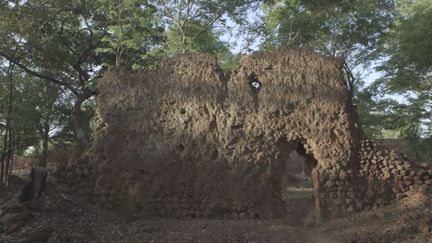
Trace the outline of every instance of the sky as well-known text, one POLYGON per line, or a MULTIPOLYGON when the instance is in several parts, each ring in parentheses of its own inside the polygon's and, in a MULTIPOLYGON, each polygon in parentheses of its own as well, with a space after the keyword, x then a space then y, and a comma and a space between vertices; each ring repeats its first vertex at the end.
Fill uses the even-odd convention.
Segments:
MULTIPOLYGON (((226 31, 220 36, 220 40, 229 44, 231 50, 234 54, 238 54, 240 52, 247 54, 254 52, 259 50, 259 47, 263 40, 262 38, 256 38, 253 43, 247 43, 246 38, 246 33, 241 31, 239 26, 228 18, 226 24, 231 31, 226 31)), ((367 87, 375 81, 383 76, 383 73, 376 71, 375 69, 379 62, 373 64, 367 68, 360 67, 357 71, 361 73, 361 77, 364 82, 364 86, 362 87, 367 87)), ((252 23, 256 23, 260 22, 263 15, 262 9, 258 8, 257 9, 248 11, 246 16, 247 22, 252 23)))
MULTIPOLYGON (((235 54, 237 54, 240 52, 248 54, 259 50, 259 47, 263 40, 262 38, 258 38, 252 43, 247 43, 245 34, 240 31, 238 26, 234 23, 232 21, 228 21, 227 24, 231 29, 231 32, 226 32, 221 35, 220 38, 223 42, 229 43, 231 51, 235 54)), ((376 71, 375 69, 378 64, 379 63, 375 63, 367 68, 360 67, 357 71, 362 73, 362 78, 365 83, 364 87, 366 87, 373 83, 376 80, 382 77, 383 73, 376 71)), ((251 17, 250 22, 257 19, 251 17)))

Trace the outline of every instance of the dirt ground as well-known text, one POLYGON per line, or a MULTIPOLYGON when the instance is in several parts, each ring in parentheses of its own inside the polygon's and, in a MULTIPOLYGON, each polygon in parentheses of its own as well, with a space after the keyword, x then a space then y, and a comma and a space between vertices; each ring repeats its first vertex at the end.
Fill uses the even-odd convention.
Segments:
POLYGON ((326 222, 317 227, 304 227, 301 219, 263 220, 195 219, 186 220, 166 219, 126 219, 111 212, 82 201, 65 186, 49 182, 45 194, 38 200, 21 205, 16 199, 25 182, 21 177, 13 176, 9 187, 0 189, 0 242, 25 243, 47 242, 51 243, 76 242, 203 242, 287 242, 296 243, 375 242, 431 242, 430 233, 419 233, 427 226, 430 230, 431 206, 431 201, 428 193, 417 193, 388 206, 356 214, 326 222), (426 225, 422 225, 422 221, 427 221, 426 225))

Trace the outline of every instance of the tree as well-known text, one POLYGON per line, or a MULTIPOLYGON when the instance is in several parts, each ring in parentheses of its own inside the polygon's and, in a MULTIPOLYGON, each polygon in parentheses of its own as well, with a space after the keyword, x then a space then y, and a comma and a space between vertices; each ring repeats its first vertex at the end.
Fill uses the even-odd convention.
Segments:
MULTIPOLYGON (((38 99, 34 100, 33 107, 36 108, 36 112, 39 118, 36 124, 42 144, 41 158, 39 164, 42 167, 46 167, 48 160, 48 147, 52 133, 62 125, 57 123, 61 121, 61 117, 65 115, 59 108, 59 105, 61 105, 61 90, 57 85, 45 82, 45 85, 40 85, 35 91, 33 97, 38 99)), ((45 81, 39 80, 39 84, 45 81)))
POLYGON ((386 60, 377 70, 384 72, 385 76, 374 83, 387 95, 397 95, 405 98, 394 101, 400 108, 392 120, 395 125, 394 129, 400 132, 401 136, 408 140, 408 141, 415 150, 432 154, 429 149, 432 144, 432 45, 431 41, 432 33, 429 29, 432 29, 432 7, 428 0, 407 1, 403 0, 398 2, 398 13, 397 18, 387 35, 386 40, 383 44, 383 50, 386 55, 386 60))
MULTIPOLYGON (((104 63, 113 63, 119 60, 111 61, 114 53, 118 60, 124 55, 126 49, 131 48, 127 39, 135 37, 129 28, 127 32, 117 31, 116 25, 126 25, 115 21, 109 16, 123 16, 105 14, 116 10, 104 8, 106 1, 87 1, 75 0, 71 1, 59 0, 39 0, 17 1, 8 0, 0 3, 0 27, 1 31, 0 42, 0 55, 10 61, 19 68, 33 76, 57 84, 74 96, 74 102, 72 110, 72 118, 74 126, 74 133, 77 143, 76 149, 72 157, 72 162, 80 156, 87 146, 88 140, 85 133, 86 126, 82 106, 87 100, 97 94, 95 83, 105 69, 100 67, 104 63), (107 51, 110 47, 113 52, 107 51), (106 51, 97 52, 98 49, 106 51)), ((128 15, 127 19, 131 25, 135 19, 128 15)), ((147 5, 140 5, 141 11, 146 11, 147 5)), ((131 8, 127 3, 139 1, 126 1, 125 8, 131 8)), ((142 49, 144 53, 149 49, 142 49)), ((141 45, 147 46, 145 42, 141 45)), ((149 28, 149 32, 154 30, 149 28)))
POLYGON ((15 87, 13 74, 14 72, 15 65, 9 62, 5 75, 6 82, 7 98, 7 102, 4 103, 7 104, 7 108, 3 110, 5 110, 5 131, 3 139, 3 147, 0 159, 1 160, 0 181, 0 185, 2 184, 8 186, 8 180, 13 163, 14 146, 13 143, 13 132, 12 115, 14 103, 14 91, 15 87))
POLYGON ((217 30, 209 29, 200 34, 199 37, 195 37, 196 33, 202 30, 203 26, 198 22, 188 24, 190 25, 181 32, 179 29, 174 26, 169 29, 166 33, 166 41, 163 46, 164 54, 166 56, 174 56, 185 52, 192 53, 211 53, 216 55, 220 66, 223 70, 228 71, 232 69, 234 56, 229 49, 228 44, 221 41, 218 37, 217 30))
POLYGON ((400 1, 405 4, 400 5, 398 18, 388 35, 385 45, 385 52, 388 58, 378 70, 386 72, 384 78, 380 81, 389 92, 401 94, 405 94, 409 93, 417 102, 422 102, 424 107, 431 108, 432 86, 432 44, 430 40, 432 36, 430 29, 432 26, 432 20, 430 17, 432 13, 432 8, 429 1, 425 0, 419 0, 407 5, 407 1, 400 1))
POLYGON ((86 23, 90 15, 85 6, 80 6, 77 1, 70 2, 58 1, 39 1, 35 0, 16 3, 9 2, 0 9, 1 14, 8 17, 0 23, 6 33, 3 38, 5 44, 0 47, 0 55, 6 58, 31 75, 54 83, 66 88, 76 96, 73 112, 73 118, 75 125, 75 134, 81 151, 87 146, 87 140, 83 131, 84 124, 82 120, 81 105, 90 97, 96 94, 96 90, 91 85, 98 73, 96 68, 100 61, 94 54, 95 45, 99 41, 97 35, 94 35, 89 25, 82 26, 82 22, 86 23), (17 47, 15 57, 10 54, 10 43, 14 43, 17 47), (22 42, 17 43, 17 36, 22 42))
MULTIPOLYGON (((6 185, 12 169, 14 156, 16 154, 22 154, 28 147, 38 144, 41 138, 38 133, 39 123, 42 119, 42 115, 41 111, 45 105, 42 99, 48 95, 42 92, 44 85, 15 67, 15 65, 9 62, 4 62, 1 68, 0 83, 0 99, 1 103, 0 108, 0 121, 5 124, 0 134, 2 141, 0 145, 0 160, 2 165, 1 176, 1 182, 6 185)), ((51 99, 56 99, 56 96, 51 99)))
POLYGON ((185 53, 196 50, 197 45, 204 44, 203 40, 207 40, 212 31, 216 29, 216 26, 224 28, 228 20, 240 23, 245 22, 247 10, 260 1, 254 0, 243 0, 227 1, 217 0, 213 1, 193 0, 182 0, 178 1, 170 0, 155 0, 154 2, 158 7, 159 13, 169 28, 168 42, 171 38, 171 45, 177 45, 174 49, 176 52, 185 53))
POLYGON ((227 46, 219 40, 217 35, 210 29, 203 32, 196 38, 196 33, 201 31, 204 27, 198 22, 195 23, 190 23, 187 27, 182 30, 176 26, 171 27, 166 33, 167 39, 165 44, 168 56, 172 56, 178 54, 186 52, 192 53, 203 52, 212 53, 216 54, 220 52, 227 52, 229 51, 227 46))
POLYGON ((106 63, 109 65, 115 64, 116 66, 123 65, 127 65, 135 69, 138 69, 153 64, 158 61, 160 57, 153 56, 154 52, 151 52, 164 40, 163 33, 163 29, 161 25, 160 19, 156 14, 157 8, 148 1, 138 0, 125 0, 121 1, 105 0, 97 0, 98 7, 96 12, 99 20, 109 24, 107 26, 108 31, 101 39, 103 45, 97 49, 97 52, 110 54, 115 56, 115 63, 106 63))
POLYGON ((361 65, 367 65, 370 61, 375 59, 378 52, 373 52, 378 48, 378 44, 386 30, 393 20, 394 14, 394 0, 356 0, 352 1, 340 0, 317 1, 313 0, 269 0, 264 3, 264 25, 267 37, 263 45, 264 49, 281 46, 309 48, 326 55, 343 57, 345 61, 344 66, 348 88, 352 97, 357 82, 360 80, 354 70, 361 65))

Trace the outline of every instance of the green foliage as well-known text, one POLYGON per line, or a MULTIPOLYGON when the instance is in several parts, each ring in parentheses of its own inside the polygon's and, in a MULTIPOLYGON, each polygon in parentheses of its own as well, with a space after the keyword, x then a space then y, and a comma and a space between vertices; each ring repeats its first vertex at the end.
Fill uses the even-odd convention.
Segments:
POLYGON ((57 86, 49 85, 43 81, 35 79, 19 71, 13 72, 13 87, 12 108, 11 113, 8 113, 8 108, 10 97, 9 83, 4 74, 0 77, 0 99, 1 103, 0 110, 0 117, 5 118, 10 115, 11 130, 14 137, 14 149, 16 153, 21 154, 30 146, 38 146, 41 137, 42 123, 43 119, 47 117, 49 118, 52 130, 61 125, 60 117, 65 115, 57 113, 56 102, 59 97, 59 91, 57 86))
POLYGON ((155 0, 154 2, 158 8, 158 12, 167 26, 167 42, 163 47, 166 56, 170 56, 178 54, 201 52, 205 52, 212 53, 217 55, 222 68, 227 71, 232 70, 238 60, 229 50, 228 45, 220 41, 219 36, 230 30, 226 23, 230 21, 240 24, 245 23, 247 18, 247 12, 256 7, 260 1, 254 0, 247 0, 225 1, 220 0, 210 1, 185 1, 163 0, 155 0))
POLYGON ((379 68, 386 73, 384 85, 390 92, 397 93, 401 93, 412 92, 414 95, 419 96, 419 100, 430 101, 430 92, 424 92, 432 89, 432 77, 431 73, 432 65, 432 41, 431 43, 432 33, 430 30, 432 26, 432 20, 430 17, 432 14, 432 6, 429 1, 424 0, 420 0, 408 5, 401 5, 402 9, 400 9, 398 19, 393 26, 387 38, 386 47, 386 53, 389 57, 385 64, 379 68))
POLYGON ((180 54, 185 52, 190 53, 211 53, 216 55, 220 65, 223 70, 229 72, 235 65, 235 57, 229 49, 227 44, 219 40, 217 32, 214 30, 209 30, 201 31, 205 28, 198 22, 194 23, 190 23, 187 27, 182 30, 174 26, 166 32, 167 40, 163 47, 166 56, 172 56, 180 54), (201 35, 196 36, 196 33, 202 31, 201 35))
POLYGON ((392 21, 393 0, 356 0, 352 1, 340 0, 314 1, 316 0, 280 0, 278 1, 269 1, 264 5, 265 17, 264 22, 269 37, 264 46, 270 48, 274 45, 278 46, 285 45, 299 47, 308 47, 325 54, 342 56, 346 56, 355 51, 366 49, 374 48, 380 36, 392 21))
MULTIPOLYGON (((63 94, 57 102, 58 103, 55 109, 59 116, 54 122, 56 123, 54 130, 50 138, 50 142, 55 145, 73 144, 75 140, 74 129, 74 125, 72 120, 70 119, 72 107, 73 106, 71 98, 64 94, 63 94)), ((96 108, 95 99, 91 98, 85 102, 82 106, 82 111, 84 123, 84 132, 87 139, 90 139, 94 130, 95 108, 96 108)))
POLYGON ((353 71, 360 66, 366 66, 377 57, 377 46, 385 31, 393 20, 394 0, 328 0, 324 1, 308 0, 273 0, 265 2, 263 9, 265 14, 264 21, 266 40, 262 46, 265 50, 281 46, 309 48, 317 52, 335 57, 339 56, 345 59, 344 66, 348 88, 352 93, 360 80, 359 75, 353 71))
MULTIPOLYGON (((239 23, 245 23, 247 11, 256 7, 256 4, 262 2, 257 0, 237 0, 233 1, 217 0, 208 1, 202 0, 191 1, 187 0, 154 0, 152 2, 158 9, 160 15, 162 16, 165 23, 170 26, 176 26, 181 28, 186 27, 190 22, 195 23, 199 21, 204 30, 211 29, 217 25, 221 27, 226 25, 227 21, 230 20, 239 23)), ((195 33, 199 36, 200 32, 195 33)))
MULTIPOLYGON (((328 0, 324 1, 308 0, 257 0, 215 1, 133 0, 29 0, 25 1, 5 0, 0 2, 0 56, 3 57, 0 72, 0 125, 11 115, 17 151, 21 152, 28 146, 38 146, 42 138, 43 123, 50 123, 50 143, 71 143, 76 135, 76 125, 70 117, 79 113, 84 124, 79 128, 84 131, 88 140, 91 133, 95 102, 93 98, 97 91, 97 81, 109 65, 124 65, 137 69, 158 65, 162 58, 184 53, 208 52, 217 55, 222 69, 228 72, 234 68, 243 53, 236 55, 229 50, 229 45, 220 40, 220 36, 230 31, 230 22, 242 25, 242 31, 249 30, 253 36, 263 36, 262 50, 283 46, 308 48, 333 57, 340 56, 345 59, 344 67, 349 90, 356 93, 353 97, 366 135, 373 138, 402 137, 423 156, 432 145, 432 34, 432 6, 429 0, 328 0), (361 76, 355 71, 377 60, 385 61, 379 70, 386 75, 372 85, 361 90, 356 86, 361 80, 361 76), (6 59, 15 63, 13 97, 13 112, 8 115, 9 89, 6 71, 6 59), (251 25, 250 19, 260 2, 264 16, 261 25, 251 25)), ((250 46, 255 39, 251 38, 244 43, 250 46)))
POLYGON ((196 32, 197 33, 201 31, 205 28, 201 23, 197 22, 191 22, 188 26, 180 30, 180 28, 176 26, 172 26, 166 33, 167 39, 166 44, 167 52, 170 56, 183 53, 185 50, 189 53, 196 53, 203 52, 212 53, 216 54, 222 52, 227 52, 229 51, 226 45, 220 41, 215 33, 211 30, 207 30, 203 31, 200 35, 196 36, 196 32))
POLYGON ((154 59, 146 55, 163 39, 163 29, 160 25, 160 21, 156 14, 156 7, 145 0, 126 0, 122 1, 104 0, 97 0, 97 13, 99 23, 102 19, 106 25, 107 31, 101 40, 103 45, 97 49, 97 52, 110 54, 115 56, 115 63, 105 63, 108 65, 116 64, 114 65, 126 64, 134 69, 138 69, 150 64, 154 59))
MULTIPOLYGON (((156 8, 147 1, 130 0, 124 1, 117 1, 99 0, 95 1, 81 0, 30 0, 24 1, 4 0, 0 4, 0 55, 31 76, 36 80, 40 79, 56 85, 63 92, 59 99, 52 100, 50 108, 42 112, 39 122, 43 122, 43 146, 45 152, 47 145, 47 132, 54 121, 61 121, 62 125, 56 131, 56 135, 62 135, 62 140, 70 140, 68 136, 72 130, 76 141, 82 153, 88 144, 89 122, 94 110, 86 107, 87 101, 97 94, 97 81, 105 70, 104 64, 119 64, 121 60, 133 68, 140 68, 148 62, 158 61, 154 54, 148 58, 146 56, 161 39, 160 34, 163 30, 155 16, 156 8)), ((40 90, 41 94, 46 94, 48 90, 40 90)), ((47 84, 42 86, 48 88, 47 84)))
MULTIPOLYGON (((96 31, 96 23, 92 23, 94 4, 88 1, 42 0, 31 0, 27 1, 5 1, 9 4, 0 7, 0 15, 8 17, 0 20, 0 27, 4 33, 0 38, 0 55, 14 62, 19 67, 31 75, 60 85, 68 89, 76 95, 84 93, 83 88, 87 88, 94 86, 95 79, 100 73, 99 67, 103 57, 96 55, 95 48, 100 42, 104 32, 103 25, 96 31)), ((95 90, 87 90, 88 94, 95 90)))
MULTIPOLYGON (((375 82, 373 86, 380 90, 387 95, 396 95, 403 96, 405 99, 393 100, 391 105, 384 106, 386 110, 392 107, 399 107, 391 117, 387 115, 387 119, 390 119, 393 125, 391 129, 398 132, 400 136, 406 139, 414 150, 421 154, 425 154, 432 155, 432 151, 426 148, 431 148, 432 128, 432 43, 430 40, 432 37, 432 21, 430 17, 432 14, 432 7, 429 0, 419 0, 417 1, 400 1, 398 7, 398 15, 387 36, 386 41, 383 45, 384 52, 387 56, 386 60, 378 69, 384 73, 384 77, 375 82)), ((374 99, 379 99, 376 94, 374 99)))

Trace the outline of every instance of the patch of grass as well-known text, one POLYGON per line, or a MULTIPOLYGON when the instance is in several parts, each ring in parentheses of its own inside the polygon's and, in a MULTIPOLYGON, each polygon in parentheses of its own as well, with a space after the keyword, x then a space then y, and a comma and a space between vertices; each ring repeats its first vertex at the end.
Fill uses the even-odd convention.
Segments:
POLYGON ((284 188, 282 195, 284 199, 304 199, 311 198, 313 194, 313 186, 312 181, 311 179, 308 179, 304 180, 300 180, 295 183, 284 188))

